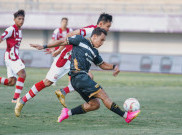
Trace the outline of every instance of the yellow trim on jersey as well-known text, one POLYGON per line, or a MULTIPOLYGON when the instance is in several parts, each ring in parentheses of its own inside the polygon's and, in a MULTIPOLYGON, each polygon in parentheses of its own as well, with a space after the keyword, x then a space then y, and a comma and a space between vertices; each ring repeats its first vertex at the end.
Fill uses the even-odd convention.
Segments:
POLYGON ((77 71, 81 71, 80 70, 78 67, 78 62, 76 58, 74 60, 74 66, 77 71))
POLYGON ((101 88, 95 92, 91 94, 90 94, 89 98, 90 98, 95 95, 99 93, 102 89, 101 88))

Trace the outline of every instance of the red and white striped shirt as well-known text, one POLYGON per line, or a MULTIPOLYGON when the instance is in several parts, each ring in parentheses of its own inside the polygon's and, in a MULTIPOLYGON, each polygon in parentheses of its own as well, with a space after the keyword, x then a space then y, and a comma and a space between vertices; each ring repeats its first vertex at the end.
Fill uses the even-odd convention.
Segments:
MULTIPOLYGON (((60 56, 58 60, 57 61, 56 65, 57 67, 61 67, 64 66, 68 59, 69 61, 71 58, 72 45, 67 45, 62 51, 60 56)), ((91 37, 92 31, 98 26, 96 25, 90 25, 81 29, 80 30, 80 35, 82 35, 87 38, 90 37, 91 37)), ((60 33, 63 32, 59 29, 56 29, 53 34, 52 39, 59 40, 62 38, 65 38, 62 36, 64 35, 60 33)), ((57 50, 59 48, 58 46, 57 50)), ((68 33, 68 28, 67 31, 68 33)), ((66 35, 65 36, 66 38, 66 35)))
MULTIPOLYGON (((60 39, 65 38, 68 33, 74 31, 70 28, 67 28, 66 31, 62 31, 62 29, 60 28, 56 28, 58 29, 55 29, 52 35, 52 39, 55 40, 62 40, 60 39)), ((56 51, 59 47, 55 47, 56 51)))
POLYGON ((85 27, 81 29, 80 30, 80 35, 81 35, 87 38, 91 37, 91 35, 94 29, 97 28, 97 25, 90 25, 85 27))
POLYGON ((2 40, 6 40, 7 44, 6 54, 7 52, 8 54, 8 58, 12 60, 13 61, 17 61, 15 60, 19 59, 19 49, 22 38, 22 30, 20 29, 14 24, 13 26, 8 27, 2 35, 2 37, 1 35, 2 40))

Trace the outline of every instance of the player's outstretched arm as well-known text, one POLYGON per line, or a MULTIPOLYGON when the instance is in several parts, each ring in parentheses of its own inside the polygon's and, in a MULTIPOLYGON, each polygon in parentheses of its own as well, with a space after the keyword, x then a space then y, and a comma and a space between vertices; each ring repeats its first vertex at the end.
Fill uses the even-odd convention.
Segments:
POLYGON ((114 70, 113 75, 113 76, 117 76, 119 73, 120 72, 119 67, 118 65, 109 64, 109 63, 104 62, 100 65, 99 66, 100 68, 104 70, 114 70))
POLYGON ((68 44, 67 41, 67 39, 63 39, 61 40, 57 40, 46 45, 41 46, 43 45, 34 44, 30 44, 30 46, 39 50, 41 50, 47 48, 51 48, 59 46, 64 46, 68 44))
POLYGON ((52 54, 53 57, 56 57, 57 55, 61 53, 61 52, 65 47, 66 46, 61 46, 59 49, 55 50, 52 54))

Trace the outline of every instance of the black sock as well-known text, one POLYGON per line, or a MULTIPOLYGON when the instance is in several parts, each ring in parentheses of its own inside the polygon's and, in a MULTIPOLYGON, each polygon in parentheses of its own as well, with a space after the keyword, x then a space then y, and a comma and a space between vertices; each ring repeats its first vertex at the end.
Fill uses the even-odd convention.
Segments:
POLYGON ((72 115, 81 114, 82 114, 86 113, 83 108, 81 104, 80 106, 78 106, 72 109, 71 110, 72 115))
POLYGON ((110 110, 119 115, 122 117, 124 116, 125 112, 120 109, 118 105, 117 105, 113 102, 111 106, 110 110))

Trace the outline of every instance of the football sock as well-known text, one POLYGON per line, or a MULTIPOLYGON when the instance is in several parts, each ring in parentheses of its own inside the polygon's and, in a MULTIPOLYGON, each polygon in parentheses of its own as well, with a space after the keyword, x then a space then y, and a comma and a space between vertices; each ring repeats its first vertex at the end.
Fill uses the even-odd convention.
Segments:
POLYGON ((118 105, 117 105, 113 102, 111 106, 110 110, 119 115, 122 117, 124 117, 125 113, 125 112, 120 109, 118 105))
POLYGON ((5 77, 0 77, 0 84, 7 85, 8 85, 8 79, 4 78, 5 77))
POLYGON ((43 80, 39 82, 34 85, 33 86, 26 95, 22 98, 23 102, 25 102, 25 103, 32 98, 39 92, 43 89, 45 88, 45 86, 43 80))
POLYGON ((70 83, 68 86, 62 89, 60 89, 63 95, 65 95, 69 93, 74 91, 74 89, 70 83))
POLYGON ((64 89, 60 89, 61 92, 65 97, 66 93, 64 89))
POLYGON ((72 109, 71 110, 71 114, 74 115, 78 114, 82 114, 86 113, 83 108, 82 105, 80 105, 72 109))
POLYGON ((20 77, 17 79, 15 92, 13 100, 14 99, 20 98, 19 97, 20 95, 24 86, 24 83, 25 79, 20 77))

